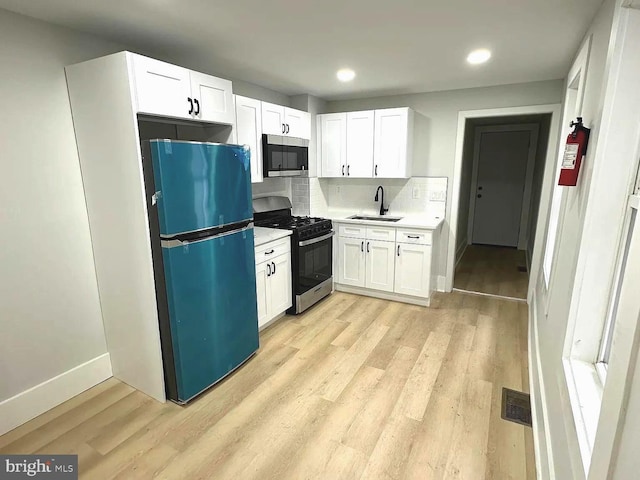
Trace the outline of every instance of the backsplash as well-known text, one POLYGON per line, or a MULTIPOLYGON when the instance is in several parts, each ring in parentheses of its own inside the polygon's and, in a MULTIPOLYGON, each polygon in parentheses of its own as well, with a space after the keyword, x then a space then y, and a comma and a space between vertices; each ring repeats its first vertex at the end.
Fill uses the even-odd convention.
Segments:
POLYGON ((292 214, 298 216, 310 216, 310 180, 312 179, 301 177, 293 177, 290 179, 291 183, 292 214))
POLYGON ((309 190, 310 199, 309 206, 312 215, 323 215, 329 209, 349 209, 356 213, 373 213, 379 209, 379 203, 373 200, 378 186, 382 185, 384 189, 385 208, 389 208, 388 214, 415 214, 420 213, 444 218, 447 194, 447 177, 414 177, 410 179, 310 179, 309 190))

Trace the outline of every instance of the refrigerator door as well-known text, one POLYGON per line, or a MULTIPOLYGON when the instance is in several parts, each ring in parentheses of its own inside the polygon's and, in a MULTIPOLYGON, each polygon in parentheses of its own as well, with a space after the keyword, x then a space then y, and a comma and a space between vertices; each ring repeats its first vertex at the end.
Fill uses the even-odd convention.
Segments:
POLYGON ((247 148, 235 145, 214 144, 168 140, 150 140, 150 147, 161 236, 168 237, 241 222, 252 218, 250 156, 247 148))
POLYGON ((258 334, 254 242, 253 227, 189 243, 181 243, 177 241, 163 241, 163 258, 165 270, 166 286, 177 388, 177 401, 181 403, 187 401, 224 377, 250 357, 259 348, 258 334))

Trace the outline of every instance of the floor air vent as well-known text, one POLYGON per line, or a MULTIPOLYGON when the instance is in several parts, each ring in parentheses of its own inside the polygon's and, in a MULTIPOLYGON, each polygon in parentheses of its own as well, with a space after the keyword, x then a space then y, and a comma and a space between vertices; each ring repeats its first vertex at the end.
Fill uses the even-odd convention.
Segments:
POLYGON ((517 270, 520 272, 525 273, 527 272, 527 267, 525 266, 517 266, 517 270))
POLYGON ((523 425, 532 427, 530 395, 526 393, 503 388, 502 399, 502 408, 501 415, 502 419, 514 422, 523 425))

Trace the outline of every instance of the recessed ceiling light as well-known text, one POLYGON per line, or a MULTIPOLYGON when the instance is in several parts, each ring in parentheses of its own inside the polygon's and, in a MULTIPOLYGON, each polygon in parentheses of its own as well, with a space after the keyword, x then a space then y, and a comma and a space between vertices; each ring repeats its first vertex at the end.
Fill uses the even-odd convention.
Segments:
POLYGON ((346 68, 338 70, 337 75, 338 80, 342 82, 347 82, 352 81, 355 77, 356 75, 354 71, 350 69, 346 68))
POLYGON ((479 64, 484 63, 491 58, 491 52, 486 49, 479 49, 471 52, 467 57, 467 61, 471 64, 479 64))

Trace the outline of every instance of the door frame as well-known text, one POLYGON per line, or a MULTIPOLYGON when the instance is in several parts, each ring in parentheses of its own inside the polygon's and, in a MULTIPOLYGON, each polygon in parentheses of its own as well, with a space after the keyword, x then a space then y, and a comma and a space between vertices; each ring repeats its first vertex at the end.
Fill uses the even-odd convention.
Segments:
POLYGON ((517 250, 526 250, 528 239, 529 213, 531 201, 534 169, 537 151, 537 147, 539 131, 539 125, 536 123, 528 123, 526 124, 496 125, 492 126, 475 126, 475 132, 471 186, 468 225, 468 245, 471 245, 473 240, 473 228, 475 216, 476 194, 480 155, 481 137, 483 133, 517 132, 520 131, 529 131, 529 144, 522 203, 517 250))
MULTIPOLYGON (((549 141, 545 158, 545 171, 539 211, 546 214, 549 204, 549 193, 553 181, 547 173, 549 162, 554 162, 560 137, 559 126, 561 107, 560 103, 535 105, 475 110, 466 110, 458 112, 458 121, 452 183, 452 191, 448 242, 447 249, 445 291, 451 292, 453 288, 457 234, 457 226, 460 202, 460 189, 464 147, 464 140, 466 129, 466 123, 468 119, 487 117, 501 117, 540 114, 551 114, 549 141)), ((536 231, 536 238, 533 257, 538 258, 542 241, 539 231, 536 231)), ((532 271, 529 278, 537 278, 537 269, 536 262, 532 260, 532 271)))

